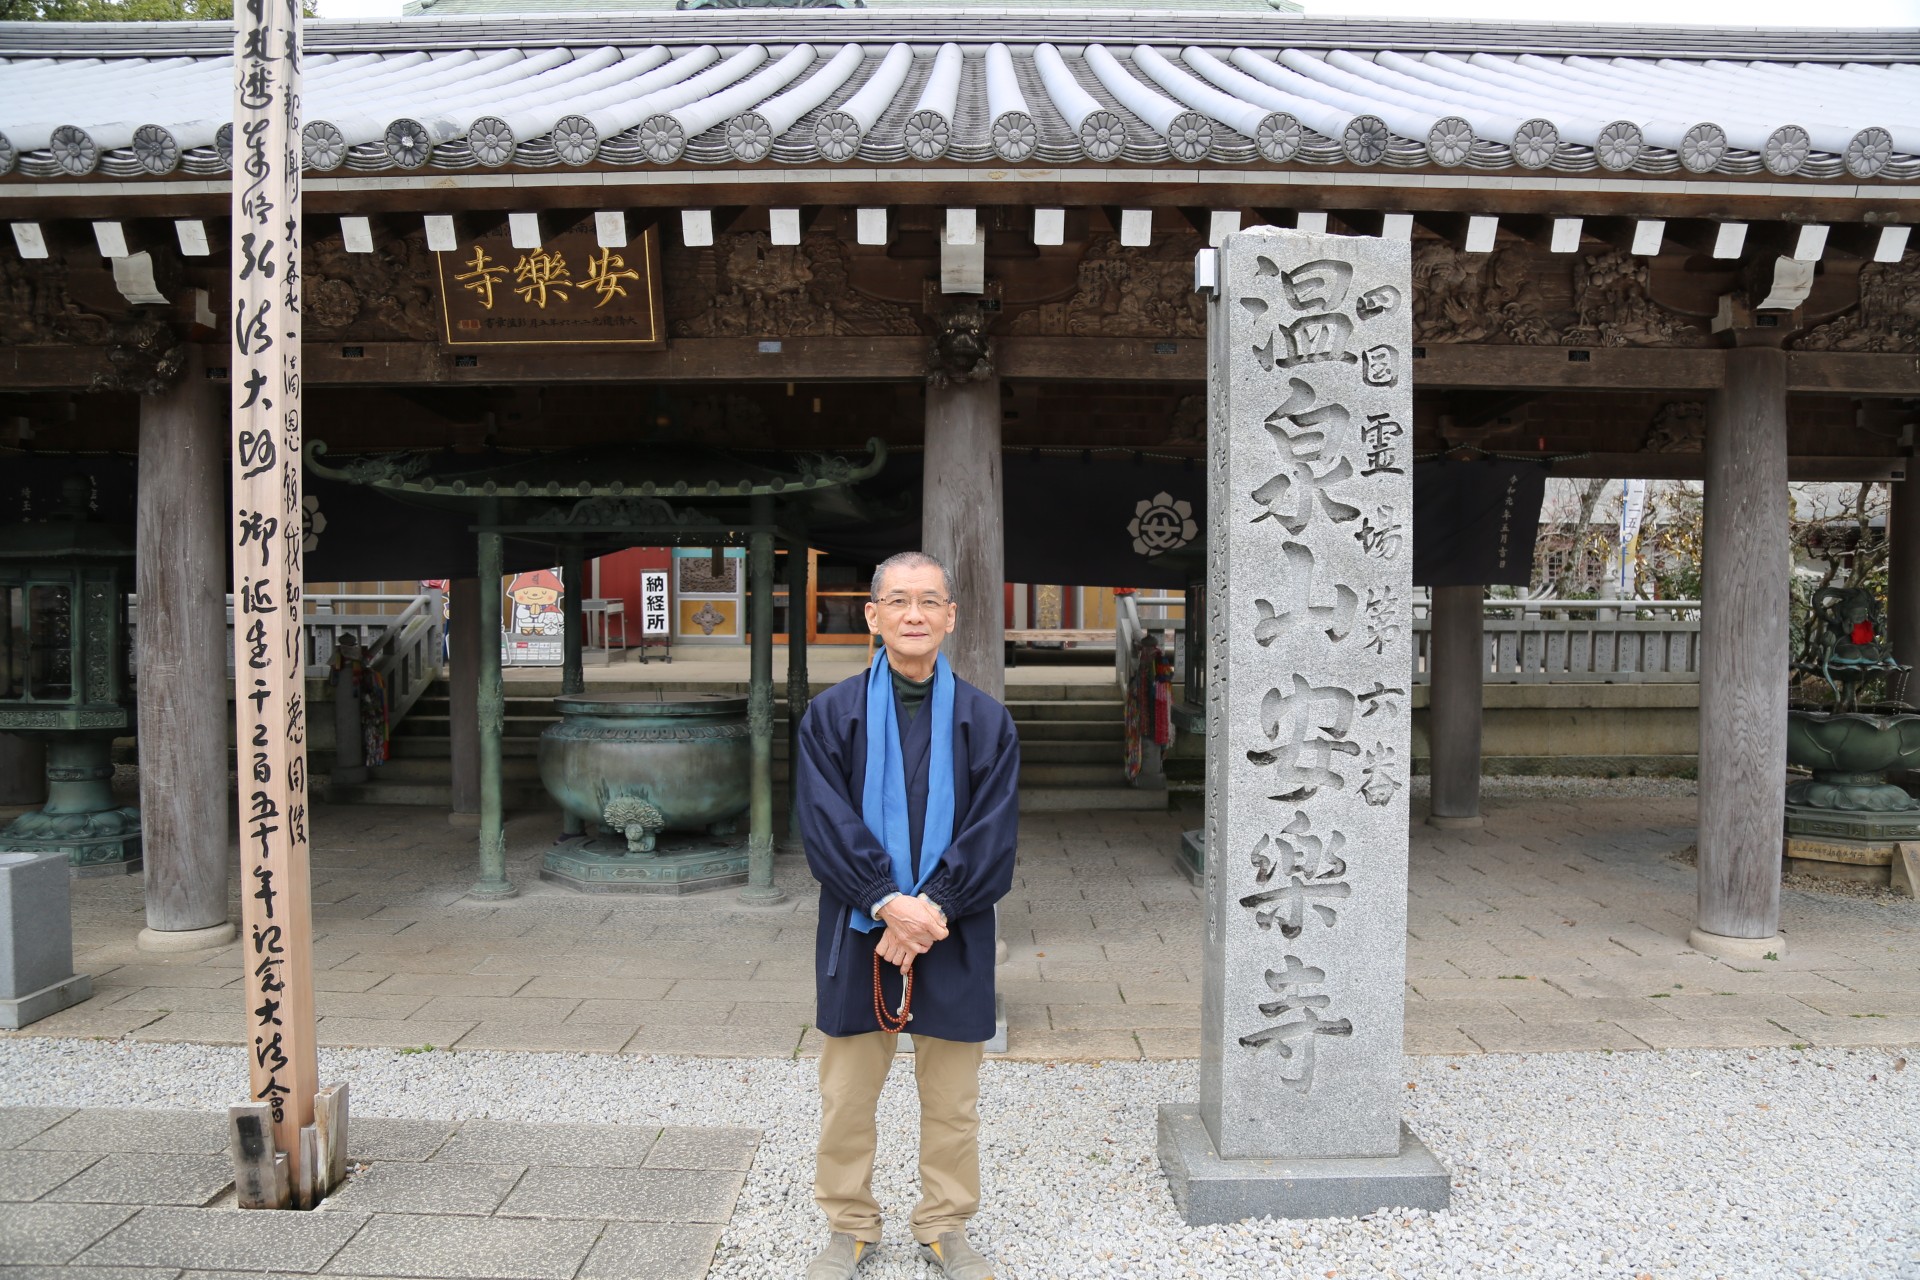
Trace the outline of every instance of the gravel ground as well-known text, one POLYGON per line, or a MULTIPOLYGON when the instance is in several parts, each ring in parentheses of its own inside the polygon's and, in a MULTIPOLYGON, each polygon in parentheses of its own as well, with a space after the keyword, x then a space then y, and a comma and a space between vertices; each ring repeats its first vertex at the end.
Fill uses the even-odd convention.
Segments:
MULTIPOLYGON (((1174 1214, 1153 1151, 1155 1104, 1195 1096, 1195 1063, 988 1064, 984 1071, 985 1207, 973 1226, 1009 1280, 1097 1277, 1620 1277, 1624 1280, 1920 1278, 1920 1055, 1881 1050, 1762 1050, 1409 1059, 1407 1117, 1456 1175, 1452 1212, 1386 1211, 1367 1218, 1186 1228, 1174 1214)), ((323 1052, 322 1079, 350 1081, 356 1113, 391 1116, 760 1125, 767 1134, 713 1266, 713 1277, 797 1276, 825 1231, 810 1200, 815 1065, 809 1061, 613 1058, 585 1055, 351 1050, 323 1052)), ((231 1048, 0 1038, 0 1104, 222 1107, 243 1091, 243 1061, 231 1048)), ((882 1100, 883 1143, 875 1190, 891 1215, 888 1246, 862 1270, 867 1280, 923 1278, 904 1228, 912 1197, 913 1084, 903 1060, 882 1100)))

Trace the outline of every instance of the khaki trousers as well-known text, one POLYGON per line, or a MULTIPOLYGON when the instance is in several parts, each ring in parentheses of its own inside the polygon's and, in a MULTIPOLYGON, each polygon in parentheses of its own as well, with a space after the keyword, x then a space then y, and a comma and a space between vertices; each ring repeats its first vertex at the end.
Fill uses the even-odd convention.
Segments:
MULTIPOLYGON (((853 1036, 826 1038, 819 1064, 822 1116, 814 1192, 817 1203, 829 1219, 830 1229, 876 1245, 882 1241, 881 1214, 871 1186, 877 1144, 876 1107, 899 1037, 877 1031, 853 1036)), ((919 1158, 921 1197, 910 1219, 911 1232, 920 1243, 932 1243, 945 1232, 963 1228, 979 1207, 980 1187, 977 1102, 984 1045, 921 1037, 914 1041, 915 1072, 921 1111, 919 1158)))

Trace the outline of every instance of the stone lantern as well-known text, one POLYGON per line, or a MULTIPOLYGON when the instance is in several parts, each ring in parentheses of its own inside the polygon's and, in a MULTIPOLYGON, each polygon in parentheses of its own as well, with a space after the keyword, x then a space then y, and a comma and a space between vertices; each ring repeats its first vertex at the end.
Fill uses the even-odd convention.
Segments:
POLYGON ((48 798, 44 808, 19 817, 0 834, 0 851, 63 851, 77 876, 128 873, 142 869, 139 809, 117 806, 111 790, 113 739, 132 733, 135 721, 126 597, 135 562, 130 532, 89 519, 90 479, 75 475, 63 483, 61 503, 49 518, 0 530, 0 731, 42 737, 47 747, 48 798))

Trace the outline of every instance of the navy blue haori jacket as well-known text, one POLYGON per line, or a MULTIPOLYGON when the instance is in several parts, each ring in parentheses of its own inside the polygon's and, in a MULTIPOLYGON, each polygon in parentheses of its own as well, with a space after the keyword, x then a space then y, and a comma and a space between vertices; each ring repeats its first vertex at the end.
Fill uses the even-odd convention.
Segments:
MULTIPOLYGON (((949 935, 915 960, 911 1034, 963 1042, 985 1042, 995 1033, 995 936, 993 906, 1011 887, 1017 844, 1019 748, 1012 717, 1002 704, 956 676, 953 716, 954 838, 922 889, 948 916, 949 935)), ((827 1035, 846 1036, 878 1031, 873 998, 874 953, 883 931, 863 933, 848 927, 849 911, 867 908, 897 888, 883 843, 866 827, 861 811, 867 752, 866 704, 868 678, 865 672, 839 683, 812 702, 801 723, 798 763, 800 826, 811 871, 822 887, 816 945, 817 1027, 827 1035)), ((927 804, 932 708, 923 705, 910 722, 896 698, 896 720, 901 730, 912 842, 917 863, 927 804)), ((899 970, 882 961, 882 996, 890 1014, 902 997, 899 970)))

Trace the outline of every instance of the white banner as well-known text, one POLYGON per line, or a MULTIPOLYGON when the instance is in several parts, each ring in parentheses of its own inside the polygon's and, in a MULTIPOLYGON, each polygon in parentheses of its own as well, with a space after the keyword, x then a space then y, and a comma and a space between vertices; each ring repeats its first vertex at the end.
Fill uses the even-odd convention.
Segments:
POLYGON ((1643 522, 1647 498, 1648 482, 1644 480, 1624 480, 1618 542, 1619 571, 1618 578, 1619 595, 1624 598, 1631 597, 1635 588, 1637 544, 1643 522))
POLYGON ((640 574, 641 593, 642 635, 647 637, 668 635, 670 628, 669 597, 669 575, 665 570, 649 571, 640 574))

